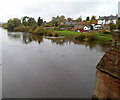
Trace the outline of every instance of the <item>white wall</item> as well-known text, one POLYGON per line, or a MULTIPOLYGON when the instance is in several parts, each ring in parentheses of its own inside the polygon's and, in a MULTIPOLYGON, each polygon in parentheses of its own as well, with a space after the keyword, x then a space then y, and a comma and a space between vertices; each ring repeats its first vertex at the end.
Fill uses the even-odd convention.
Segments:
MULTIPOLYGON (((106 21, 104 20, 98 20, 98 24, 110 24, 111 22, 111 20, 106 21)), ((115 25, 117 21, 116 20, 112 20, 115 25)))
POLYGON ((102 29, 102 26, 100 25, 96 25, 92 28, 96 30, 98 29, 102 29))
POLYGON ((90 30, 90 27, 89 29, 86 25, 84 28, 84 30, 90 30))

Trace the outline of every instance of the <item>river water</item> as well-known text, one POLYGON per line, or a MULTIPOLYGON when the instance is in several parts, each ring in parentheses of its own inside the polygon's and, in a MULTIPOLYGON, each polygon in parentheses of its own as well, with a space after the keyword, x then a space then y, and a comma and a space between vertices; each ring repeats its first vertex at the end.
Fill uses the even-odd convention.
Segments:
POLYGON ((90 98, 93 96, 95 85, 96 70, 96 66, 99 61, 105 53, 108 48, 108 46, 82 42, 68 39, 64 39, 63 37, 45 37, 34 35, 28 33, 14 32, 7 32, 7 30, 0 28, 0 34, 2 34, 2 97, 5 98, 90 98))

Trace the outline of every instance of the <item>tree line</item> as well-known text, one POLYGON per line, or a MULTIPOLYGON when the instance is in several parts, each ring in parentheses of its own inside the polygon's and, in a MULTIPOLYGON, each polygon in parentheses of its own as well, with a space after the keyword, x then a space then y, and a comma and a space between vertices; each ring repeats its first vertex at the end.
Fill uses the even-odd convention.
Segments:
MULTIPOLYGON (((32 17, 25 16, 21 19, 15 18, 8 20, 8 22, 3 26, 6 28, 10 31, 13 31, 20 26, 26 27, 30 26, 31 27, 43 26, 44 27, 62 27, 61 24, 61 23, 66 21, 69 22, 78 22, 85 21, 91 24, 93 21, 97 20, 96 17, 97 16, 93 16, 90 18, 89 16, 85 18, 87 19, 83 20, 81 16, 76 19, 70 18, 71 17, 65 18, 65 17, 63 14, 62 16, 52 17, 51 21, 49 22, 44 21, 40 16, 37 20, 37 21, 32 17)), ((113 30, 116 26, 114 24, 110 24, 111 30, 113 30)), ((118 18, 118 21, 117 26, 120 30, 120 18, 118 18)))
POLYGON ((26 16, 21 19, 16 18, 10 19, 8 20, 7 25, 7 29, 10 31, 14 31, 15 28, 19 26, 41 26, 44 22, 42 18, 40 16, 36 22, 35 19, 31 17, 26 16))
MULTIPOLYGON (((16 18, 10 19, 8 21, 6 27, 9 31, 14 31, 15 28, 19 26, 42 26, 49 27, 53 26, 51 27, 56 26, 56 27, 60 26, 61 23, 65 21, 72 22, 78 22, 82 21, 82 17, 81 16, 78 18, 74 20, 72 19, 74 18, 70 18, 70 17, 66 19, 64 15, 60 16, 54 17, 52 17, 51 21, 47 23, 45 22, 47 21, 43 21, 43 20, 40 16, 37 21, 32 17, 25 16, 21 19, 16 18)), ((86 21, 91 21, 96 20, 96 17, 94 16, 90 17, 92 18, 90 19, 89 15, 86 19, 86 21)))

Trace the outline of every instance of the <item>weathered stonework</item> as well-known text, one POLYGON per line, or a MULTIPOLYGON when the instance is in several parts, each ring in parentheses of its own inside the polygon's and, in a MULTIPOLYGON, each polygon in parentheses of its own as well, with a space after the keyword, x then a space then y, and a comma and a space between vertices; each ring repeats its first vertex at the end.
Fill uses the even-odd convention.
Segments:
POLYGON ((98 70, 96 72, 96 86, 94 92, 94 97, 99 98, 101 100, 101 98, 104 100, 110 100, 108 99, 113 100, 115 99, 116 100, 120 100, 119 97, 120 99, 120 80, 113 77, 108 74, 102 72, 98 70))
POLYGON ((113 75, 112 76, 117 78, 120 79, 120 32, 115 32, 113 35, 113 41, 111 46, 104 56, 101 60, 97 66, 97 70, 98 68, 99 70, 109 74, 109 75, 113 75))
POLYGON ((108 50, 104 56, 98 64, 97 66, 96 79, 96 84, 94 92, 94 97, 97 98, 102 98, 104 100, 120 100, 120 32, 116 32, 114 33, 113 34, 113 41, 111 46, 108 50))

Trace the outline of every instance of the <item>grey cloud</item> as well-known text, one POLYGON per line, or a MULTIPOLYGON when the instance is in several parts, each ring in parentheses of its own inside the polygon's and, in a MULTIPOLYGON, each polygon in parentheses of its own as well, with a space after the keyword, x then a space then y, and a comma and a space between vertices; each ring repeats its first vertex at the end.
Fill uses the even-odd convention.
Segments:
MULTIPOLYGON (((112 1, 114 0, 100 0, 105 2, 98 2, 97 0, 93 0, 97 2, 87 2, 87 0, 84 0, 84 2, 69 2, 69 0, 66 0, 66 2, 50 2, 50 0, 46 0, 46 2, 42 2, 41 0, 0 0, 0 4, 3 3, 1 7, 0 5, 0 20, 6 21, 10 18, 12 18, 16 17, 20 18, 24 16, 28 16, 35 17, 36 19, 40 16, 46 20, 48 21, 50 20, 52 16, 63 15, 65 15, 67 17, 71 17, 75 19, 76 18, 80 16, 83 16, 84 19, 87 16, 97 15, 96 16, 102 15, 106 15, 117 14, 118 10, 117 5, 118 1, 116 0, 112 1)), ((59 0, 62 1, 64 0, 59 0)))

